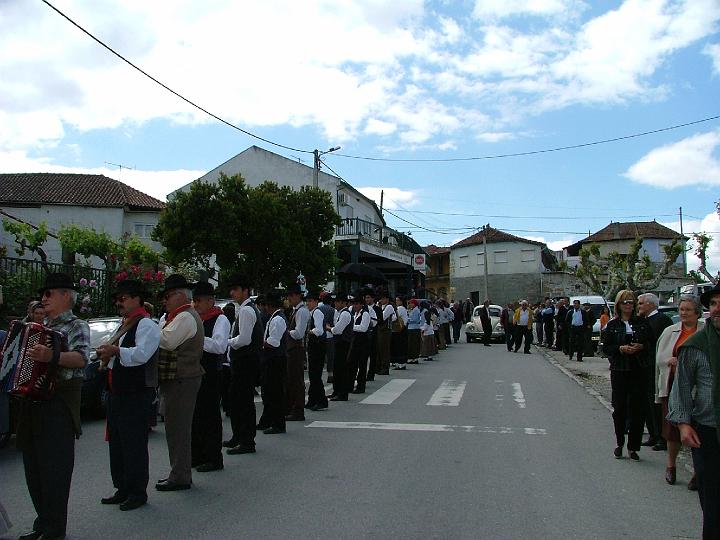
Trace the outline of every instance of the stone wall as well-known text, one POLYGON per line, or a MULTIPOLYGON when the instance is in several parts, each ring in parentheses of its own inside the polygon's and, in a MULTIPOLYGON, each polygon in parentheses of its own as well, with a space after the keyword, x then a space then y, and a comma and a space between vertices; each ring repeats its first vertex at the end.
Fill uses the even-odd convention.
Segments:
MULTIPOLYGON (((542 273, 522 274, 488 275, 488 293, 491 303, 502 305, 522 299, 526 299, 532 303, 541 298, 542 273)), ((461 300, 467 298, 474 298, 473 292, 477 293, 480 302, 484 301, 484 276, 463 278, 451 277, 450 285, 455 291, 453 300, 461 300)))
MULTIPOLYGON (((592 291, 576 277, 562 272, 544 272, 541 277, 542 281, 542 297, 548 296, 550 297, 565 296, 592 295, 598 294, 592 291)), ((655 291, 645 291, 645 292, 657 292, 663 302, 675 289, 690 282, 687 278, 669 277, 665 277, 660 283, 655 291)))

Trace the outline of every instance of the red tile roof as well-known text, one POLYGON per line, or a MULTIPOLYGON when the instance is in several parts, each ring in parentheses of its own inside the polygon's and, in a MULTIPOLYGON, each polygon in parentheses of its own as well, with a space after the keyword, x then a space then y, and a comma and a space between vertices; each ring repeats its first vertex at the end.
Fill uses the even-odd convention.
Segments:
POLYGON ((483 244, 483 237, 486 236, 487 243, 518 242, 530 244, 544 247, 546 245, 540 242, 519 237, 503 231, 488 226, 469 237, 453 245, 452 249, 480 244, 483 244))
POLYGON ((133 210, 161 211, 165 207, 165 203, 116 180, 101 175, 41 173, 21 173, 17 174, 0 174, 0 204, 17 205, 40 204, 103 207, 127 207, 133 210))
POLYGON ((435 255, 439 255, 446 254, 450 252, 450 247, 439 247, 433 244, 422 247, 426 253, 431 256, 435 255))
POLYGON ((602 229, 587 237, 565 248, 569 253, 577 251, 584 245, 592 243, 619 240, 633 240, 638 237, 656 239, 675 239, 680 237, 679 233, 655 221, 648 222, 612 222, 602 229))

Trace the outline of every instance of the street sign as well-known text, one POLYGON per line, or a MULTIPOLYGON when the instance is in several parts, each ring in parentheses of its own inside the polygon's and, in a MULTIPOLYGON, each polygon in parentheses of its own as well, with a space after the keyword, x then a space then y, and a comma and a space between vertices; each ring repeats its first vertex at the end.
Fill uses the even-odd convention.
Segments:
POLYGON ((413 257, 413 269, 418 271, 425 270, 426 264, 426 254, 414 254, 413 257))

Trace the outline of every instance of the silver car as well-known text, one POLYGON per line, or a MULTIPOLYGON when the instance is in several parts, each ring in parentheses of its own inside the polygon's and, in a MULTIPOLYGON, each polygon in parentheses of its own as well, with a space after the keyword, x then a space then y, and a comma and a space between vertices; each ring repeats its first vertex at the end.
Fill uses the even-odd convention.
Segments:
MULTIPOLYGON (((480 308, 483 306, 478 306, 474 308, 471 321, 465 326, 466 339, 468 343, 475 341, 481 341, 483 337, 483 331, 480 316, 480 308)), ((502 310, 502 306, 490 304, 488 308, 489 310, 492 329, 492 333, 491 340, 500 341, 504 341, 505 337, 505 333, 500 321, 502 310)))

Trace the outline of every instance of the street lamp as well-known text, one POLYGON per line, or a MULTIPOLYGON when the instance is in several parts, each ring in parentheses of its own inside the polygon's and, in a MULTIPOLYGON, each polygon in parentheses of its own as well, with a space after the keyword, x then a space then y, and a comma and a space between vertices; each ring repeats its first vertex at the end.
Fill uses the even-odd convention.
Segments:
POLYGON ((322 155, 336 151, 341 149, 340 145, 329 149, 325 151, 320 151, 316 148, 313 152, 314 156, 313 185, 313 187, 316 188, 318 187, 318 178, 321 164, 320 157, 322 155))

